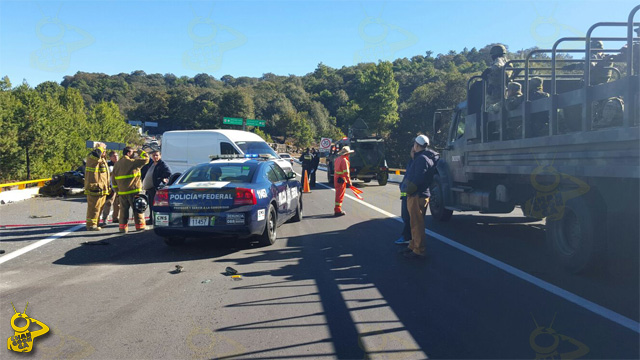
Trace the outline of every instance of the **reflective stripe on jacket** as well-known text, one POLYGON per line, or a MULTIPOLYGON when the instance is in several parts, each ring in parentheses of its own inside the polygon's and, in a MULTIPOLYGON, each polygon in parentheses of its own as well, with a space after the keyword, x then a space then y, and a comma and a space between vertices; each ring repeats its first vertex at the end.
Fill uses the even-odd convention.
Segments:
POLYGON ((97 148, 92 150, 86 158, 84 190, 85 195, 104 196, 110 194, 109 177, 109 168, 106 159, 102 158, 102 155, 105 150, 101 148, 97 148))
POLYGON ((350 175, 350 165, 349 161, 347 157, 343 155, 338 157, 335 161, 335 165, 334 170, 335 172, 334 179, 336 182, 338 178, 343 178, 346 183, 351 184, 350 175))
POLYGON ((142 189, 141 172, 141 168, 148 163, 149 159, 146 153, 142 151, 139 159, 133 159, 127 156, 125 156, 118 161, 114 166, 112 174, 114 189, 117 189, 118 195, 122 195, 135 194, 139 193, 142 189))

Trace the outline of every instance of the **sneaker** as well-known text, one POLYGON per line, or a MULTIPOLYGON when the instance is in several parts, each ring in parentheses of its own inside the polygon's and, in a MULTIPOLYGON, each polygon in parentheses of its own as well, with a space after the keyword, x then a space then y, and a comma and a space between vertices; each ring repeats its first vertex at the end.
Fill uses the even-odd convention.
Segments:
POLYGON ((405 238, 404 237, 400 237, 399 239, 394 242, 397 245, 405 245, 410 243, 410 240, 405 240, 405 238))
POLYGON ((411 251, 403 254, 403 256, 409 259, 425 259, 426 257, 425 255, 421 255, 414 253, 416 252, 411 251))
POLYGON ((342 211, 340 212, 335 212, 334 215, 336 217, 338 217, 346 215, 346 212, 342 211))

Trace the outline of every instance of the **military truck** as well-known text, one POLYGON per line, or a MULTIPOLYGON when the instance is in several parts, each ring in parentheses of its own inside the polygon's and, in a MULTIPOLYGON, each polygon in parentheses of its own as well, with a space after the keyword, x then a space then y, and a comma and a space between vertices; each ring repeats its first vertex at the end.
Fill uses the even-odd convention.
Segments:
POLYGON ((639 95, 640 84, 637 52, 620 49, 596 50, 607 56, 593 56, 592 40, 625 42, 627 50, 640 45, 632 30, 640 24, 632 21, 640 6, 636 6, 625 22, 603 22, 593 25, 584 37, 560 38, 551 49, 534 51, 524 60, 508 62, 514 69, 502 68, 502 80, 507 78, 507 69, 517 75, 511 80, 520 83, 524 91, 522 104, 512 110, 506 109, 504 95, 499 106, 487 107, 487 83, 480 77, 472 77, 467 84, 467 99, 451 110, 452 114, 447 132, 445 111, 437 111, 434 116, 435 138, 445 144, 431 187, 431 215, 439 221, 449 221, 454 211, 478 211, 482 213, 511 213, 517 205, 528 218, 546 219, 546 240, 553 253, 569 271, 576 273, 592 268, 603 261, 609 244, 618 240, 607 236, 614 227, 634 228, 638 221, 640 164, 639 95), (541 77, 550 96, 532 101, 529 96, 529 80, 534 76, 541 77), (592 36, 593 31, 603 27, 619 30, 619 37, 599 38, 592 36), (604 70, 612 74, 606 83, 591 82, 595 72, 604 70), (570 63, 581 63, 582 72, 565 71, 570 63), (614 66, 597 67, 597 62, 615 59, 614 66), (573 60, 560 55, 573 52, 574 57, 588 60, 573 60), (549 55, 546 60, 533 56, 540 53, 549 55), (567 43, 580 44, 580 48, 566 47, 567 43))
MULTIPOLYGON (((371 136, 361 137, 354 136, 350 137, 346 137, 334 144, 338 149, 347 146, 356 152, 350 155, 350 174, 352 179, 358 179, 368 183, 375 179, 382 186, 386 185, 388 181, 388 169, 385 156, 384 140, 378 137, 369 137, 371 136)), ((334 162, 337 157, 335 153, 328 155, 326 160, 327 164, 327 182, 333 186, 334 172, 334 162)))

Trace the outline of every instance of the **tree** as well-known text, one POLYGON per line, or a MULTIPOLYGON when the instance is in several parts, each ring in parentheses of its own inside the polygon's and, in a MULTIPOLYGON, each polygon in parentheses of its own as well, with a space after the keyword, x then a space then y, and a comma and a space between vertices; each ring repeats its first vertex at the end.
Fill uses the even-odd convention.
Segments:
POLYGON ((357 79, 359 86, 356 96, 356 102, 360 105, 361 109, 358 115, 366 122, 371 130, 380 134, 387 134, 399 119, 398 112, 398 84, 394 78, 391 62, 381 62, 377 65, 371 64, 358 74, 357 79))

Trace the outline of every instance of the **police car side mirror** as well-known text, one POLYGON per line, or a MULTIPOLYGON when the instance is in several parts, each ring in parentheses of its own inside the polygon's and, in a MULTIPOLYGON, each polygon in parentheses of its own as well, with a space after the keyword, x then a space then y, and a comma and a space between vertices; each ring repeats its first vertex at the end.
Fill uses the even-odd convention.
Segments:
POLYGON ((295 179, 296 177, 296 173, 291 171, 287 173, 287 178, 288 180, 295 179))

